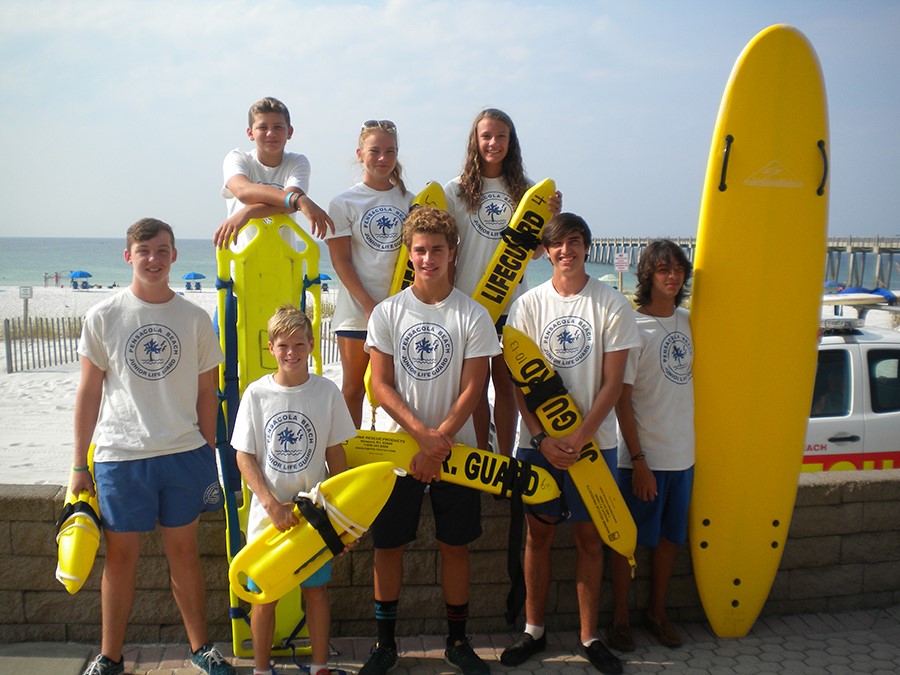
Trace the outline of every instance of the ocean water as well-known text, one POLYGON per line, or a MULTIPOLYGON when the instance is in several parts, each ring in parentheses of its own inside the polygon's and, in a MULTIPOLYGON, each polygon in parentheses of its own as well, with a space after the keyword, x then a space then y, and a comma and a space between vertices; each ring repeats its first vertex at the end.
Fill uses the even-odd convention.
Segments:
MULTIPOLYGON (((69 274, 76 270, 88 271, 92 276, 86 281, 106 287, 115 283, 121 286, 127 285, 131 278, 131 267, 124 261, 123 252, 125 247, 124 238, 50 238, 0 237, 0 286, 39 286, 70 285, 69 274)), ((171 271, 170 283, 174 287, 182 286, 181 276, 193 271, 202 274, 207 278, 199 281, 205 287, 214 287, 216 270, 215 249, 210 240, 179 239, 176 243, 178 254, 171 271)), ((550 278, 553 270, 545 257, 531 263, 527 269, 528 283, 532 287, 550 278)), ((320 273, 327 274, 333 281, 329 282, 334 288, 339 284, 328 255, 327 246, 322 244, 320 259, 320 273)), ((613 266, 588 263, 587 272, 597 278, 614 273, 613 266)), ((628 272, 623 274, 623 283, 626 290, 634 288, 635 276, 628 272)))

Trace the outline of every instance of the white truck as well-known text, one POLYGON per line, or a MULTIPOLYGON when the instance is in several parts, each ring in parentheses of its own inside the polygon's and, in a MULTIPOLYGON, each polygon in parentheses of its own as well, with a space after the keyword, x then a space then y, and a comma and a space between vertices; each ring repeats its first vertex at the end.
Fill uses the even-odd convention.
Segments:
POLYGON ((863 326, 860 319, 836 318, 823 321, 813 399, 806 439, 803 463, 803 471, 878 469, 900 468, 900 331, 863 326))

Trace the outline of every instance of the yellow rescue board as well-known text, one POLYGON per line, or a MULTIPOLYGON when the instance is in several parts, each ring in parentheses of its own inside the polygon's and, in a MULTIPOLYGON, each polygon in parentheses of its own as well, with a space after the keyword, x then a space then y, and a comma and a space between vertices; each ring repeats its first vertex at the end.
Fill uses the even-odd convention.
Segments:
POLYGON ((509 227, 515 234, 504 233, 502 238, 472 296, 478 302, 488 310, 495 324, 505 310, 513 291, 523 278, 526 268, 539 244, 543 227, 552 215, 549 208, 549 200, 557 190, 553 179, 547 178, 530 188, 522 197, 509 223, 509 227), (536 240, 528 243, 529 238, 536 240))
MULTIPOLYGON (((593 522, 605 543, 615 551, 627 558, 633 570, 636 565, 634 556, 637 540, 636 526, 616 482, 601 455, 600 450, 593 439, 581 449, 580 459, 567 470, 585 504, 593 522)), ((503 356, 515 382, 525 384, 522 388, 526 396, 531 390, 530 384, 540 383, 553 377, 555 373, 534 341, 524 333, 508 325, 503 327, 503 356)), ((556 394, 541 404, 535 412, 545 432, 551 437, 560 438, 572 433, 582 423, 582 416, 569 394, 556 394)))
MULTIPOLYGON (((497 495, 508 497, 510 492, 509 481, 521 479, 522 489, 522 502, 530 504, 537 504, 557 498, 560 493, 557 483, 547 471, 524 462, 514 462, 515 467, 521 467, 521 476, 510 475, 512 460, 501 455, 458 444, 453 446, 450 456, 442 463, 441 480, 497 495)), ((343 443, 348 465, 352 467, 364 465, 373 462, 388 461, 406 471, 414 455, 419 452, 419 447, 411 435, 401 432, 359 431, 357 436, 343 443)))
POLYGON ((691 314, 695 353, 694 369, 696 453, 695 480, 689 522, 692 559, 699 594, 712 628, 721 637, 741 637, 750 630, 765 603, 779 567, 795 502, 816 365, 816 343, 826 251, 828 126, 824 83, 816 54, 803 34, 788 25, 775 25, 753 37, 736 62, 722 100, 713 136, 700 214, 691 314), (773 312, 766 294, 747 293, 747 281, 771 277, 771 259, 747 252, 747 240, 777 241, 783 250, 790 251, 792 311, 773 312))
MULTIPOLYGON (((68 489, 62 515, 57 529, 58 563, 55 576, 71 595, 80 590, 91 572, 100 543, 101 533, 100 513, 97 495, 83 490, 77 497, 68 489)), ((87 458, 88 470, 93 478, 93 444, 89 449, 87 458)))
MULTIPOLYGON (((300 523, 284 533, 270 525, 234 557, 229 568, 229 576, 232 592, 245 601, 258 604, 273 602, 297 587, 332 558, 333 554, 314 527, 294 507, 300 523), (252 579, 259 591, 248 590, 247 578, 252 579)), ((327 512, 332 525, 344 544, 349 545, 366 531, 383 507, 391 493, 397 476, 394 465, 387 462, 378 462, 342 472, 317 485, 318 492, 329 506, 327 512)))
MULTIPOLYGON (((411 285, 414 279, 414 269, 408 254, 407 247, 401 242, 397 261, 388 296, 394 295, 411 285)), ((425 187, 413 200, 412 207, 425 206, 445 211, 447 210, 446 196, 441 185, 434 181, 430 181, 425 187)), ((371 367, 369 364, 364 375, 364 384, 368 401, 373 410, 372 417, 374 426, 374 413, 378 406, 371 384, 371 367)))

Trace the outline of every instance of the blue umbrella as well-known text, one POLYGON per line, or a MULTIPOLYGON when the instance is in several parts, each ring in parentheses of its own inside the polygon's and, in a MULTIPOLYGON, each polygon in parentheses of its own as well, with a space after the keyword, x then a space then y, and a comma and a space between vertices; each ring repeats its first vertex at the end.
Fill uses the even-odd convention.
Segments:
POLYGON ((187 273, 182 276, 182 279, 187 280, 191 280, 206 279, 205 275, 193 271, 187 273))
POLYGON ((325 281, 330 281, 331 279, 331 277, 329 275, 325 274, 320 274, 320 280, 325 281))
POLYGON ((77 270, 70 273, 69 276, 71 278, 88 278, 93 276, 89 272, 81 270, 77 270))

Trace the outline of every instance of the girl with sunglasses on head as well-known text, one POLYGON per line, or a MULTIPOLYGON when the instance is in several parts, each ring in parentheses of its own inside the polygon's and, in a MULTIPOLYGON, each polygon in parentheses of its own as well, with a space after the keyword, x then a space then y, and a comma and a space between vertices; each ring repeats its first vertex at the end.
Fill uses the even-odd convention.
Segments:
MULTIPOLYGON (((480 112, 473 122, 469 135, 464 165, 461 174, 447 183, 444 188, 449 209, 459 228, 460 242, 455 271, 454 285, 470 297, 485 271, 523 195, 534 183, 525 174, 519 141, 512 119, 502 110, 489 108, 480 112)), ((490 373, 494 388, 494 418, 497 440, 497 451, 506 456, 510 456, 515 439, 517 416, 514 389, 502 355, 492 359, 490 373)), ((473 415, 479 448, 487 449, 491 416, 487 397, 488 379, 481 400, 473 415)), ((560 213, 563 197, 558 191, 550 203, 552 213, 560 213)), ((528 288, 524 278, 522 282, 513 292, 507 307, 528 288)), ((506 321, 505 314, 497 322, 498 335, 506 321)), ((539 247, 535 259, 543 254, 539 247)))
POLYGON ((362 181, 331 200, 328 211, 336 230, 326 238, 333 267, 341 283, 333 318, 333 329, 337 337, 343 374, 342 393, 357 429, 361 426, 363 402, 365 396, 364 375, 370 358, 364 349, 367 321, 375 305, 387 297, 399 252, 401 226, 407 215, 414 195, 407 190, 402 177, 402 168, 398 160, 397 128, 390 120, 369 120, 363 124, 359 134, 356 156, 363 169, 362 181))

